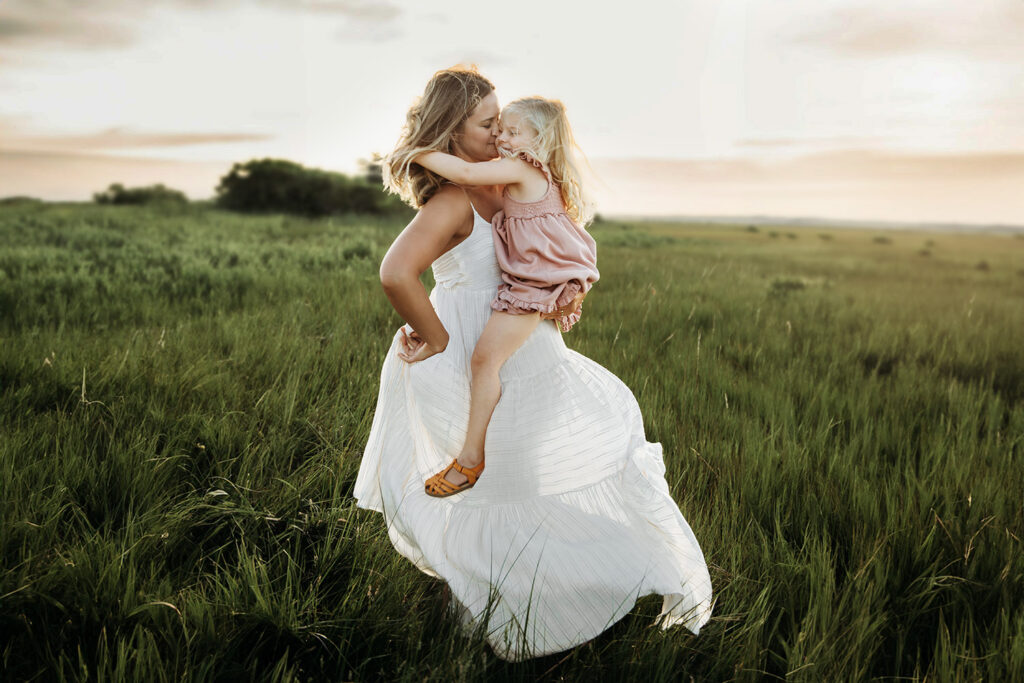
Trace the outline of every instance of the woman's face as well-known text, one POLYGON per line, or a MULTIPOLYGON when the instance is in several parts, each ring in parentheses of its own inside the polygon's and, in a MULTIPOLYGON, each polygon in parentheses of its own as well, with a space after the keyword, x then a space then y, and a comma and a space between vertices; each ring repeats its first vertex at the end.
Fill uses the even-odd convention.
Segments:
POLYGON ((497 158, 496 140, 498 132, 498 122, 499 108, 496 93, 492 92, 483 98, 463 125, 461 132, 455 139, 455 152, 459 156, 471 162, 486 161, 497 158))

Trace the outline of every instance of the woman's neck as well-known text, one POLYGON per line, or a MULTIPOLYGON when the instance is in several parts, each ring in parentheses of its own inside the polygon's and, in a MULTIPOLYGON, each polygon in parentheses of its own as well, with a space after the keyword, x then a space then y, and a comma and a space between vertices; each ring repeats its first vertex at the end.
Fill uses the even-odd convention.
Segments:
POLYGON ((477 186, 473 187, 463 187, 467 194, 477 213, 483 218, 489 221, 502 207, 502 202, 501 198, 503 186, 477 186))

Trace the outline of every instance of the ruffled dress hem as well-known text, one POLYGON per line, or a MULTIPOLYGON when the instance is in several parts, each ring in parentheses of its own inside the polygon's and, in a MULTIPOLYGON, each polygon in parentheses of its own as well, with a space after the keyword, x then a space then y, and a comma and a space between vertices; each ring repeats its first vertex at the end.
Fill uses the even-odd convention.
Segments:
MULTIPOLYGON (((536 312, 544 314, 556 311, 570 304, 582 289, 579 283, 574 280, 566 283, 561 294, 557 298, 553 304, 523 299, 511 293, 510 288, 507 284, 500 285, 497 294, 491 304, 492 310, 513 314, 536 312)), ((582 302, 571 314, 554 319, 561 333, 568 332, 576 322, 580 321, 582 310, 582 302)))

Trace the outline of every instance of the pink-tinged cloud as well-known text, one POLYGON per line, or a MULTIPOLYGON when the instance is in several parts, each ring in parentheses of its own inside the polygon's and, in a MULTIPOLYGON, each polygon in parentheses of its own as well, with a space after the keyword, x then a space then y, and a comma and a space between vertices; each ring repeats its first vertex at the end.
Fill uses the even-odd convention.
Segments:
POLYGON ((741 139, 736 143, 738 147, 782 150, 786 149, 815 148, 862 148, 879 147, 892 141, 891 139, 875 136, 833 136, 817 137, 809 136, 807 137, 752 138, 741 139))
POLYGON ((0 196, 26 195, 54 201, 81 201, 91 199, 93 193, 104 190, 112 183, 119 182, 128 186, 148 185, 161 183, 184 192, 192 199, 212 198, 218 180, 230 170, 231 163, 195 162, 137 159, 86 154, 70 154, 54 152, 2 150, 0 154, 0 196))
POLYGON ((680 216, 746 215, 807 216, 841 219, 1024 225, 1024 152, 929 155, 866 151, 846 151, 811 155, 783 161, 765 162, 734 159, 700 161, 672 160, 598 160, 593 163, 605 186, 599 194, 600 210, 608 214, 680 216))
POLYGON ((855 57, 872 57, 921 53, 963 54, 973 58, 1008 60, 1024 56, 1024 42, 1019 39, 1024 33, 1024 3, 1016 0, 994 0, 993 2, 922 5, 867 5, 836 10, 822 7, 822 14, 808 25, 794 30, 789 37, 791 43, 855 57))
POLYGON ((208 133, 164 133, 131 131, 121 128, 112 128, 95 134, 75 135, 7 135, 0 144, 0 151, 4 147, 25 150, 43 150, 63 152, 96 151, 139 148, 193 146, 198 145, 270 141, 275 136, 264 134, 224 133, 220 132, 208 133))
POLYGON ((57 47, 67 49, 97 50, 126 48, 136 44, 134 27, 115 19, 105 20, 96 16, 82 15, 78 13, 45 15, 23 12, 9 16, 5 15, 4 7, 0 4, 0 48, 14 48, 57 47))
MULTIPOLYGON (((0 48, 16 49, 37 47, 96 50, 128 48, 139 40, 139 22, 158 9, 176 7, 197 11, 247 6, 242 0, 73 0, 0 0, 0 48)), ((355 25, 348 28, 350 32, 356 29, 379 31, 382 26, 388 26, 403 13, 399 7, 388 2, 369 0, 257 0, 263 6, 301 12, 311 12, 339 16, 353 21, 355 25)))
POLYGON ((369 22, 388 22, 394 20, 402 13, 401 9, 395 5, 386 2, 366 0, 264 0, 265 3, 302 10, 341 14, 351 18, 369 22))

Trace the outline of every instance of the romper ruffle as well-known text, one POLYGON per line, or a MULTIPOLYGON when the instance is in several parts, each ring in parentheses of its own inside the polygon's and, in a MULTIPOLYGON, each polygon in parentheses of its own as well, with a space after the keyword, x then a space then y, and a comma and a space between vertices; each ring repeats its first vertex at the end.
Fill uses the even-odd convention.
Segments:
MULTIPOLYGON (((506 189, 503 195, 503 209, 492 218, 495 251, 503 280, 491 305, 493 310, 514 314, 538 312, 551 313, 569 307, 579 292, 586 294, 599 278, 596 262, 596 243, 586 230, 577 225, 567 213, 558 187, 544 164, 522 151, 518 156, 543 171, 549 185, 544 196, 534 202, 521 202, 511 197, 506 189)), ((554 319, 560 330, 566 333, 581 317, 582 305, 570 313, 554 319)))

